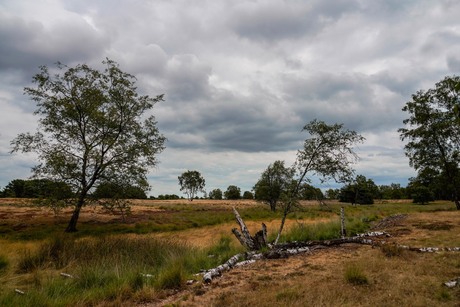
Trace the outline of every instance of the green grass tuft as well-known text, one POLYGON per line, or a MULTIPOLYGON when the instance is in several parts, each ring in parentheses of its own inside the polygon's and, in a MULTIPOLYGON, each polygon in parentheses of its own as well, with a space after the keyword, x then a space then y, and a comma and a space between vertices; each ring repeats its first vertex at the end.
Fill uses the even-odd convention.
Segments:
POLYGON ((353 265, 348 265, 345 270, 344 276, 346 281, 351 284, 354 285, 365 285, 369 284, 368 278, 366 276, 361 268, 355 264, 351 264, 353 265))

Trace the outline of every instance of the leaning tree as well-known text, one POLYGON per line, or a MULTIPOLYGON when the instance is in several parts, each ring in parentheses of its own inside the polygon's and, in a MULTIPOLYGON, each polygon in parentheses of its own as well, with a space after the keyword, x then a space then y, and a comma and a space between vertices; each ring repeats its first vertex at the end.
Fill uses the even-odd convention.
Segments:
POLYGON ((364 137, 354 131, 350 130, 344 128, 343 124, 335 124, 329 125, 324 122, 315 119, 304 126, 302 130, 308 133, 307 139, 304 142, 303 148, 298 151, 296 160, 294 167, 297 171, 297 175, 282 200, 283 214, 281 224, 275 241, 275 245, 277 244, 281 235, 288 214, 292 211, 296 204, 299 197, 299 193, 303 185, 310 182, 313 175, 323 182, 333 180, 337 182, 349 182, 353 176, 354 172, 352 165, 359 159, 353 149, 353 146, 364 141, 364 137))
POLYGON ((33 77, 34 87, 25 87, 25 94, 29 95, 37 104, 36 114, 40 116, 38 131, 34 134, 27 133, 19 134, 12 142, 13 152, 34 152, 38 154, 38 159, 41 163, 33 168, 34 176, 60 180, 72 186, 76 196, 73 213, 65 232, 73 232, 77 230, 76 226, 81 209, 87 201, 89 195, 99 182, 113 182, 145 186, 148 169, 158 164, 157 155, 164 149, 165 137, 159 132, 154 116, 146 114, 158 102, 163 100, 163 95, 152 97, 138 94, 135 77, 121 70, 116 62, 107 59, 103 62, 105 69, 101 71, 92 68, 85 64, 72 67, 57 63, 57 74, 52 74, 46 66, 40 67, 40 72, 33 77))
POLYGON ((430 89, 426 91, 421 90, 412 96, 412 100, 406 103, 402 110, 408 113, 409 117, 403 121, 405 127, 399 129, 401 139, 407 142, 405 146, 405 154, 409 157, 410 165, 415 168, 420 176, 426 173, 439 173, 445 183, 444 189, 450 192, 457 209, 460 210, 460 95, 460 77, 454 76, 445 78, 436 84, 434 89, 430 89))

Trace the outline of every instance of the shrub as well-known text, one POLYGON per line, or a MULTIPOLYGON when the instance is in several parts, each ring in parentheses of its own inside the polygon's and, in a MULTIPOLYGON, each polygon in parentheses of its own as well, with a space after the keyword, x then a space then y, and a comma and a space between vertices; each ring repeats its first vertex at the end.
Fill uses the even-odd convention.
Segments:
POLYGON ((349 283, 355 285, 365 285, 369 283, 367 278, 365 274, 363 272, 361 268, 356 265, 350 265, 346 267, 345 272, 345 280, 349 283))

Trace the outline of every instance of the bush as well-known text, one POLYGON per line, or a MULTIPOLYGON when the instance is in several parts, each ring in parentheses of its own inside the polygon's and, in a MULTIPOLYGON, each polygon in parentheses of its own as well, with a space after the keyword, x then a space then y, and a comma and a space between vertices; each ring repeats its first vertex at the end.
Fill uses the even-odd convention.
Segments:
POLYGON ((363 272, 361 268, 354 264, 346 267, 345 272, 345 280, 349 283, 355 285, 365 285, 369 283, 367 278, 365 274, 363 272))
POLYGON ((413 187, 411 190, 411 195, 413 199, 413 203, 422 204, 422 205, 427 204, 429 202, 434 200, 434 198, 433 194, 429 188, 424 186, 416 186, 418 187, 413 187))

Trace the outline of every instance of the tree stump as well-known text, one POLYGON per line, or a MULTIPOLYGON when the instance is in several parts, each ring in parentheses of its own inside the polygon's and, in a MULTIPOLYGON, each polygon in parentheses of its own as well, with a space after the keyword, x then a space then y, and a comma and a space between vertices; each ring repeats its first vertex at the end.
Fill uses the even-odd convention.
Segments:
POLYGON ((250 251, 259 250, 268 246, 267 241, 267 229, 266 225, 262 222, 262 229, 257 232, 255 236, 251 236, 251 235, 244 222, 235 207, 233 207, 233 211, 236 219, 240 227, 241 232, 237 228, 233 228, 232 231, 241 244, 245 247, 250 251))

